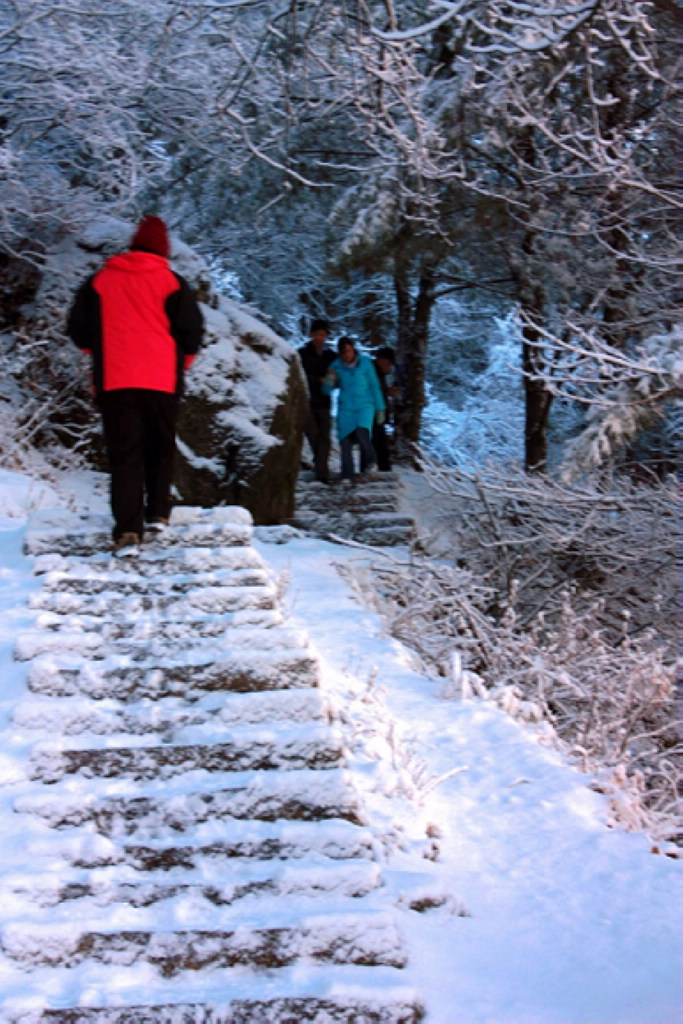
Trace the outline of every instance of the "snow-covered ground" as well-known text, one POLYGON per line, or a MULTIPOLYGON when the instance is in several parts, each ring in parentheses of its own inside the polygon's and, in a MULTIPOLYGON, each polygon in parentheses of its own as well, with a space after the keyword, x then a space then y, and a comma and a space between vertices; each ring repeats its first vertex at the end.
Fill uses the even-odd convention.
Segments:
MULTIPOLYGON (((277 530, 256 529, 254 546, 286 586, 284 601, 291 625, 306 632, 322 666, 322 685, 339 713, 353 773, 369 814, 371 828, 384 847, 383 875, 410 953, 404 981, 425 999, 428 1024, 674 1024, 681 1019, 681 861, 655 854, 647 837, 608 829, 606 799, 589 788, 589 780, 567 765, 559 753, 501 712, 480 703, 445 699, 439 681, 414 670, 410 653, 384 634, 381 619, 364 607, 336 567, 368 556, 360 550, 298 535, 282 544, 277 530)), ((22 554, 25 507, 63 504, 100 511, 107 506, 101 478, 80 476, 62 483, 59 494, 19 476, 0 471, 0 731, 11 736, 10 710, 26 695, 26 667, 11 660, 14 640, 36 617, 26 601, 40 584, 31 574, 31 560, 22 554)), ((0 751, 0 854, 13 862, 23 845, 22 820, 13 810, 13 790, 20 775, 16 750, 0 751)))

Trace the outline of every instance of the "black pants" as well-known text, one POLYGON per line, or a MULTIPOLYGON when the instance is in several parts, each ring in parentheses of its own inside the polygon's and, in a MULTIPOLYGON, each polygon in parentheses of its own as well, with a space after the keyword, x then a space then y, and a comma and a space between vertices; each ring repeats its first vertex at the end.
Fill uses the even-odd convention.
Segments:
MULTIPOLYGON (((380 471, 391 471, 391 458, 390 439, 383 424, 374 423, 371 438, 376 455, 377 466, 380 471)), ((362 473, 368 466, 366 455, 361 447, 361 454, 360 467, 362 473)))
POLYGON ((144 522, 159 518, 169 518, 171 509, 171 497, 178 403, 177 395, 142 389, 122 389, 104 393, 100 399, 106 448, 109 456, 111 479, 111 506, 114 519, 113 537, 116 541, 123 533, 132 532, 143 536, 144 522))
POLYGON ((358 443, 361 450, 361 467, 364 469, 377 463, 376 454, 371 442, 369 430, 362 427, 358 427, 340 441, 342 478, 351 480, 355 478, 353 456, 353 445, 358 443))
POLYGON ((325 481, 329 479, 330 435, 331 423, 331 415, 329 407, 311 406, 305 427, 305 434, 312 450, 314 461, 314 467, 316 479, 325 481))

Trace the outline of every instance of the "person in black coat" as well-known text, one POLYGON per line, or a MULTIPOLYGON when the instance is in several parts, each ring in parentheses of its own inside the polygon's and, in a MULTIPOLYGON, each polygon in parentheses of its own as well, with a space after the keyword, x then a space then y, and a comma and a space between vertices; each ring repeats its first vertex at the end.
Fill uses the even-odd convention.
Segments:
MULTIPOLYGON (((387 410, 385 415, 376 416, 373 426, 372 435, 372 443, 377 456, 377 467, 379 471, 386 472, 391 471, 391 458, 390 437, 386 429, 386 424, 390 418, 394 398, 398 395, 400 388, 397 383, 396 360, 396 355, 393 348, 386 346, 378 349, 373 363, 381 388, 387 410)), ((361 469, 366 470, 365 460, 361 452, 361 469)))
POLYGON ((336 352, 326 344, 331 332, 330 323, 323 319, 314 319, 311 324, 308 342, 299 349, 299 355, 307 380, 309 392, 309 411, 304 431, 313 453, 315 478, 324 483, 329 483, 330 430, 331 426, 331 398, 322 392, 322 383, 332 362, 336 359, 336 352))

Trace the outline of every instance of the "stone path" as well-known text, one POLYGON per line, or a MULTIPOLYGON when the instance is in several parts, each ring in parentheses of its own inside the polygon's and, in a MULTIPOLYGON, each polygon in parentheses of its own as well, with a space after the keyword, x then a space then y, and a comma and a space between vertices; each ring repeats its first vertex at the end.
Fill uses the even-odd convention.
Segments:
POLYGON ((371 479, 365 479, 361 476, 353 487, 344 488, 339 480, 327 485, 301 477, 297 489, 294 525, 320 537, 336 536, 375 546, 391 545, 408 543, 414 535, 415 527, 413 519, 399 511, 400 480, 394 472, 381 472, 371 479))
MULTIPOLYGON (((321 1022, 408 1024, 422 1020, 421 1004, 400 982, 407 954, 387 898, 371 832, 345 763, 344 745, 319 684, 318 666, 304 636, 283 624, 277 587, 251 543, 251 521, 242 508, 175 509, 171 528, 133 554, 114 558, 109 552, 109 517, 81 517, 65 512, 36 514, 25 541, 43 585, 34 598, 36 627, 16 639, 15 658, 27 664, 27 693, 14 710, 13 731, 32 741, 27 777, 13 803, 18 827, 27 838, 15 865, 5 865, 1 970, 16 998, 15 1022, 267 1024, 321 1022)), ((363 536, 374 541, 399 525, 383 508, 384 483, 371 512, 360 488, 346 498, 342 516, 365 500, 363 536)), ((308 507, 313 515, 317 488, 308 485, 308 507)))

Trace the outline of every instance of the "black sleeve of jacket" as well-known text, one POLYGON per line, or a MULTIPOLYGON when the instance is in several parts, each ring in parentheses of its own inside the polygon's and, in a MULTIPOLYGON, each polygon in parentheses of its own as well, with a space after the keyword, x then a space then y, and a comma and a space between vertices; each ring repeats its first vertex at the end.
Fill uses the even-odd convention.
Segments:
POLYGON ((80 349, 95 353, 99 350, 101 343, 101 317, 99 297, 93 286, 92 276, 81 285, 76 294, 67 318, 67 334, 80 349))
POLYGON ((67 334, 80 349, 91 352, 92 358, 92 382, 97 395, 101 392, 103 384, 103 369, 101 311, 100 298, 93 286, 94 274, 78 289, 67 318, 67 334))
POLYGON ((181 287, 169 296, 165 304, 166 311, 169 318, 170 330, 173 337, 184 355, 195 355, 198 351, 203 337, 204 319, 199 306, 186 280, 179 275, 175 274, 181 287))

